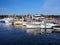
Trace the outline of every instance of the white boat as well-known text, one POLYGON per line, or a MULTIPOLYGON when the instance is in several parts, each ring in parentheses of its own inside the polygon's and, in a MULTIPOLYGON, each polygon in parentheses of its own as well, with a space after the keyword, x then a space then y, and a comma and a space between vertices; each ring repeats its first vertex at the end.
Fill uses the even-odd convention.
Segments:
POLYGON ((54 26, 53 29, 58 30, 60 30, 60 26, 54 26))
POLYGON ((27 28, 40 28, 40 25, 36 24, 35 24, 29 23, 31 24, 27 24, 26 27, 27 28))
POLYGON ((14 24, 15 25, 23 25, 23 22, 19 21, 15 21, 14 24))
POLYGON ((57 26, 55 24, 51 23, 46 23, 46 28, 44 24, 45 23, 37 24, 39 23, 34 24, 36 23, 29 23, 31 24, 27 24, 26 27, 29 28, 41 28, 42 29, 47 28, 48 29, 54 27, 52 26, 57 26))
POLYGON ((40 25, 33 25, 29 24, 31 25, 26 25, 26 28, 40 28, 40 25))
POLYGON ((0 20, 0 24, 4 24, 9 25, 12 24, 7 21, 8 20, 0 19, 0 20))
POLYGON ((6 25, 11 25, 13 21, 13 18, 12 17, 8 18, 1 19, 4 20, 6 25))
POLYGON ((43 24, 45 23, 41 23, 40 26, 40 28, 49 28, 47 29, 54 27, 52 26, 57 26, 55 24, 51 23, 46 23, 46 25, 43 24))
POLYGON ((24 19, 18 19, 20 20, 16 19, 14 22, 14 25, 24 25, 24 26, 28 23, 22 20, 24 19))
POLYGON ((30 22, 33 24, 40 25, 41 22, 30 22))
POLYGON ((26 26, 28 22, 23 21, 23 25, 26 26))

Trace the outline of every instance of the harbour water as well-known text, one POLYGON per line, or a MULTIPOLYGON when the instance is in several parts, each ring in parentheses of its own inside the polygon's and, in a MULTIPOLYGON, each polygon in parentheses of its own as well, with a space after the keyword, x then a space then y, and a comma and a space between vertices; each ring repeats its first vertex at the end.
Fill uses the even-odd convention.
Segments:
POLYGON ((60 45, 60 33, 54 32, 52 34, 53 29, 47 29, 45 33, 44 29, 27 29, 21 26, 14 26, 10 25, 0 24, 0 45, 60 45))

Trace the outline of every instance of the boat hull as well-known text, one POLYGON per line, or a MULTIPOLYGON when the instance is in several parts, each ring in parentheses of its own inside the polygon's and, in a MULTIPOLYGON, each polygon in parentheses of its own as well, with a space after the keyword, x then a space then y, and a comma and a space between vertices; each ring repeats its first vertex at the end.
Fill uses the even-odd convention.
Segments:
POLYGON ((40 28, 40 25, 26 25, 26 28, 40 28))
POLYGON ((60 30, 60 26, 54 26, 53 29, 60 30))
POLYGON ((23 25, 23 22, 19 21, 15 21, 14 24, 17 25, 23 25))
POLYGON ((41 29, 46 29, 44 28, 49 29, 53 28, 51 27, 53 26, 45 26, 47 27, 43 26, 40 26, 41 29))

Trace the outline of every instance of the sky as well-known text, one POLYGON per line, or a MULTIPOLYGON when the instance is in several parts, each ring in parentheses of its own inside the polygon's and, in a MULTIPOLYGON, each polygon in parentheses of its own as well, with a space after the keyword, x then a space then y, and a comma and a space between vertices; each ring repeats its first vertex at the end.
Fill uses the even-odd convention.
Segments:
POLYGON ((53 15, 51 14, 55 15, 54 14, 56 15, 60 15, 60 0, 0 0, 0 15, 3 14, 17 14, 17 15, 21 14, 25 15, 26 14, 46 14, 53 15))

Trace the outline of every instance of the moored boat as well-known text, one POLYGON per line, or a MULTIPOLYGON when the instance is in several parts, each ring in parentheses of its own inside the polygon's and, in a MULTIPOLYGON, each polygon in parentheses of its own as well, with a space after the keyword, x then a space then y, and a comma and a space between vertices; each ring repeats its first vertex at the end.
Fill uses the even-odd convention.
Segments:
POLYGON ((54 26, 53 29, 58 30, 60 30, 60 26, 54 26))
POLYGON ((9 23, 9 21, 4 19, 0 19, 0 23, 3 24, 9 25, 13 23, 9 23))
POLYGON ((40 25, 34 24, 28 24, 27 23, 26 28, 40 28, 40 25))
POLYGON ((57 26, 55 24, 51 23, 46 23, 46 25, 44 25, 44 23, 39 24, 35 23, 37 24, 31 23, 29 24, 27 24, 26 27, 29 28, 38 28, 45 29, 43 28, 50 29, 54 26, 57 26), (45 28, 45 26, 46 26, 46 27, 45 28))
POLYGON ((55 24, 51 23, 46 23, 46 25, 43 23, 41 23, 40 28, 45 28, 50 29, 54 26, 57 26, 55 24))
POLYGON ((5 20, 0 19, 0 23, 5 23, 5 20))

